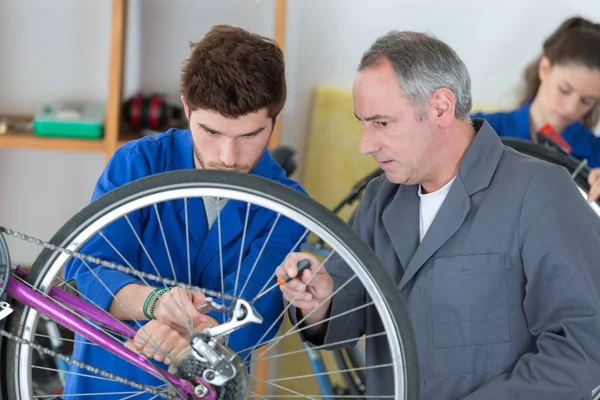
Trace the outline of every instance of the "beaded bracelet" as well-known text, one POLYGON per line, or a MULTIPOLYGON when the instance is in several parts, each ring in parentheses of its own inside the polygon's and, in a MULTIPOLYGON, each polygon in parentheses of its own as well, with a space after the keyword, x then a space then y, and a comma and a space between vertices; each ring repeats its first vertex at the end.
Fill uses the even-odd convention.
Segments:
POLYGON ((154 289, 147 297, 143 305, 143 312, 146 318, 150 320, 154 319, 154 310, 157 302, 163 294, 170 290, 169 288, 161 287, 154 289))

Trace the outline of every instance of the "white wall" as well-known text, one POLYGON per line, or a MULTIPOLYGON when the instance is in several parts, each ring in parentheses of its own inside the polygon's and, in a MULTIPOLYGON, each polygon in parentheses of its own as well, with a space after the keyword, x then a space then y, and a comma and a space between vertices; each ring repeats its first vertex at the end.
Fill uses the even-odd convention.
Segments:
MULTIPOLYGON (((566 17, 578 13, 600 22, 600 0, 505 0, 500 8, 493 0, 289 0, 286 46, 289 99, 283 114, 282 141, 303 149, 313 87, 322 83, 350 86, 360 55, 377 36, 393 28, 429 31, 444 39, 462 56, 471 72, 474 99, 477 104, 510 105, 524 66, 537 55, 542 41, 566 17)), ((34 113, 42 103, 58 100, 106 100, 111 0, 0 0, 0 113, 34 113)), ((235 24, 265 35, 273 35, 274 0, 130 0, 125 80, 125 96, 137 91, 165 93, 176 102, 180 68, 188 53, 188 40, 199 40, 211 25, 221 23, 235 24)), ((72 215, 87 203, 94 184, 103 167, 102 154, 28 150, 0 149, 0 224, 48 239, 72 215)), ((32 263, 37 250, 34 246, 11 241, 14 262, 32 263)))

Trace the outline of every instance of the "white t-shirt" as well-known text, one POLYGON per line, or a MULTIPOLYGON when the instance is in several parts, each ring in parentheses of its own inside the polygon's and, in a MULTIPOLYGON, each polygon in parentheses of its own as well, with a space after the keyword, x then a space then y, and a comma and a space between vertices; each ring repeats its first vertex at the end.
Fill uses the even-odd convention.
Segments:
POLYGON ((420 184, 419 187, 418 194, 420 198, 420 240, 421 242, 434 219, 446 197, 449 190, 456 177, 455 177, 442 188, 434 192, 423 194, 420 184))

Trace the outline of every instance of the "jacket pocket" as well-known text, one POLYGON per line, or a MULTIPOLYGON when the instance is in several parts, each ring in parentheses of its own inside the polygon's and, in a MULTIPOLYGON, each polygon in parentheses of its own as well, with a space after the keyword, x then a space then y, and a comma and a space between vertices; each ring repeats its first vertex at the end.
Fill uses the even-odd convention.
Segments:
POLYGON ((480 345, 506 342, 510 341, 509 319, 506 280, 506 264, 504 254, 480 254, 478 255, 464 255, 438 258, 434 260, 432 290, 432 316, 433 344, 436 348, 480 345))

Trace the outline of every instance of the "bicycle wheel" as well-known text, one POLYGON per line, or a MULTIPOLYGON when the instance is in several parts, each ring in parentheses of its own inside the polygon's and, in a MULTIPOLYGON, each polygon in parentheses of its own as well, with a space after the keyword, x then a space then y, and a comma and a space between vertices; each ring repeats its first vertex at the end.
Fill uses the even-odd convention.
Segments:
MULTIPOLYGON (((571 174, 577 172, 574 178, 574 182, 583 196, 587 199, 587 195, 590 189, 587 180, 590 170, 582 161, 552 148, 534 143, 523 139, 511 138, 501 138, 502 142, 507 146, 512 148, 521 153, 555 164, 565 167, 571 174)), ((590 202, 590 206, 600 218, 600 201, 590 202)))
MULTIPOLYGON (((365 361, 362 352, 355 348, 351 349, 344 348, 334 350, 334 355, 336 363, 344 373, 343 374, 349 395, 354 396, 354 398, 360 398, 366 395, 366 388, 365 384, 366 378, 362 370, 365 365, 365 361)), ((363 346, 360 342, 357 346, 363 346)))
MULTIPOLYGON (((418 399, 418 375, 415 345, 411 324, 401 298, 388 274, 372 251, 347 224, 321 205, 296 191, 273 181, 252 175, 218 171, 192 170, 169 172, 140 179, 110 192, 86 207, 62 227, 49 243, 74 252, 84 248, 87 243, 101 235, 104 228, 138 210, 159 210, 157 205, 178 201, 187 203, 188 199, 214 197, 248 204, 247 210, 254 206, 268 209, 277 214, 271 232, 280 216, 293 221, 325 240, 366 289, 371 302, 364 307, 374 307, 378 313, 383 330, 377 335, 389 345, 390 365, 370 365, 366 368, 390 368, 395 381, 392 392, 380 398, 418 399)), ((287 330, 280 330, 272 339, 263 340, 266 334, 249 349, 244 349, 253 355, 249 360, 247 354, 242 363, 250 371, 248 387, 253 383, 267 386, 268 394, 258 394, 250 390, 243 393, 224 386, 218 388, 219 398, 236 399, 245 396, 262 398, 309 397, 320 395, 311 391, 310 379, 315 379, 314 374, 281 372, 293 363, 294 355, 304 351, 281 351, 279 346, 285 338, 293 337, 306 327, 294 326, 287 330), (252 373, 252 368, 265 359, 285 361, 285 357, 292 357, 291 361, 279 363, 275 376, 258 377, 252 373)), ((3 354, 5 396, 11 400, 27 400, 35 397, 32 387, 32 350, 30 346, 14 340, 9 340, 3 354)), ((73 257, 63 251, 55 251, 45 248, 34 263, 27 279, 27 284, 46 295, 55 284, 66 284, 61 279, 61 271, 73 257)), ((35 309, 15 304, 15 310, 9 322, 9 330, 13 335, 34 343, 39 314, 35 309)), ((256 304, 275 280, 274 272, 276 265, 272 266, 262 288, 249 302, 256 304)), ((181 370, 192 364, 194 373, 202 366, 190 356, 176 366, 181 370)), ((166 397, 173 394, 162 382, 152 387, 166 397)), ((270 328, 287 315, 286 306, 270 328)), ((145 398, 136 392, 130 392, 130 397, 136 399, 145 398)), ((354 343, 338 343, 335 345, 353 347, 354 343)), ((370 389, 376 394, 378 389, 371 381, 370 389)), ((244 378, 243 369, 239 369, 240 379, 244 378)), ((179 361, 179 355, 169 370, 179 361)), ((240 329, 242 334, 250 325, 240 329)), ((79 292, 83 300, 86 294, 79 292)))

